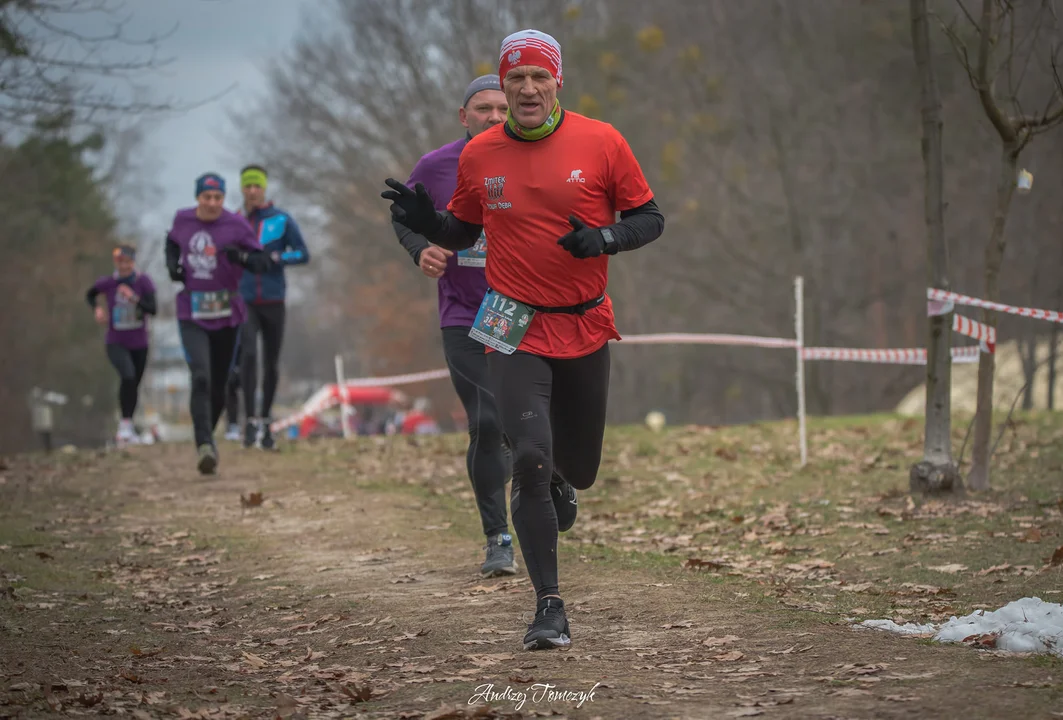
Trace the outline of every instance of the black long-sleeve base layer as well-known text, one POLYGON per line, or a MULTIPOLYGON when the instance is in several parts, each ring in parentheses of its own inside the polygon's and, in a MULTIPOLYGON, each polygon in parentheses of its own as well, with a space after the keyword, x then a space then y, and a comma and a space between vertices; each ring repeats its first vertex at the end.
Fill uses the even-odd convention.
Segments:
MULTIPOLYGON (((642 247, 657 239, 663 232, 665 223, 663 215, 652 198, 641 206, 621 212, 619 222, 608 226, 615 241, 612 254, 634 250, 642 247)), ((438 230, 426 237, 427 241, 449 250, 456 251, 468 249, 474 245, 483 229, 482 225, 466 222, 454 216, 449 212, 436 213, 439 221, 438 230)), ((414 233, 409 234, 413 236, 400 237, 400 242, 413 254, 410 248, 416 246, 413 238, 420 237, 414 233)))

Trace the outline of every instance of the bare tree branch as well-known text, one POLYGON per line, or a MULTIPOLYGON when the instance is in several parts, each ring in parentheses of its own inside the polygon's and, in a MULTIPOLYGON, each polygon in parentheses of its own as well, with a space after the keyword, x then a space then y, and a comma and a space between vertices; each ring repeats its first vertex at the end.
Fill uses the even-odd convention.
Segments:
POLYGON ((983 0, 982 5, 981 19, 978 26, 980 34, 976 75, 979 100, 988 118, 1004 142, 1013 143, 1016 139, 1016 130, 997 103, 990 78, 990 52, 995 41, 994 30, 994 0, 983 0))

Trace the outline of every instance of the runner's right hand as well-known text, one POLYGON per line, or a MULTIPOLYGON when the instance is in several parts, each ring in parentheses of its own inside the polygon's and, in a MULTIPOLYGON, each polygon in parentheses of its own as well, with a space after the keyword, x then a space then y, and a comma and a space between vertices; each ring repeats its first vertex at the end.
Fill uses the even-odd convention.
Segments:
POLYGON ((99 324, 103 325, 107 324, 107 314, 103 307, 96 306, 95 311, 95 321, 99 324))
POLYGON ((431 198, 422 183, 416 183, 414 190, 392 178, 387 178, 384 183, 393 189, 381 192, 381 198, 393 201, 390 207, 393 219, 416 233, 427 237, 439 229, 440 221, 431 198))
POLYGON ((421 251, 419 258, 419 266, 422 271, 427 277, 435 279, 440 277, 444 274, 448 257, 453 256, 453 252, 437 246, 430 246, 421 251))

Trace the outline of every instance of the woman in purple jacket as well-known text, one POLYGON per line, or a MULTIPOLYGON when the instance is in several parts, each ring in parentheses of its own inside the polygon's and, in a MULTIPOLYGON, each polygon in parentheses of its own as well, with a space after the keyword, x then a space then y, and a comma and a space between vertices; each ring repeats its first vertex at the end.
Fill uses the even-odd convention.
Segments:
POLYGON ((148 315, 156 314, 156 289, 150 277, 145 273, 138 272, 135 266, 135 248, 122 244, 113 251, 115 273, 99 278, 87 292, 86 299, 95 312, 96 322, 108 327, 105 340, 107 356, 119 375, 119 403, 121 415, 116 441, 119 446, 137 442, 137 437, 133 423, 133 417, 137 406, 139 386, 146 366, 149 344, 148 315), (106 308, 97 305, 97 297, 102 294, 106 301, 106 308))
POLYGON ((243 269, 258 274, 268 271, 273 261, 263 251, 251 227, 243 217, 224 209, 225 180, 215 173, 206 173, 196 180, 197 206, 177 211, 166 241, 167 266, 171 280, 184 284, 176 299, 177 316, 181 338, 191 375, 190 407, 198 456, 197 466, 201 474, 212 474, 217 467, 218 454, 214 439, 214 429, 225 406, 226 381, 233 359, 239 328, 246 317, 246 308, 238 290, 243 269))

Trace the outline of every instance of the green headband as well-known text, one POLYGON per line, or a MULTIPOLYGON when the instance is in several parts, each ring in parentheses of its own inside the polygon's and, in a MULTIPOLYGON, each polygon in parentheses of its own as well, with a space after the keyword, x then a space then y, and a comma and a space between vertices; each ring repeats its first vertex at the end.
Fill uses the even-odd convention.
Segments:
POLYGON ((241 172, 241 187, 246 187, 249 185, 256 185, 261 186, 265 190, 267 186, 267 176, 265 172, 259 169, 251 168, 241 172))

